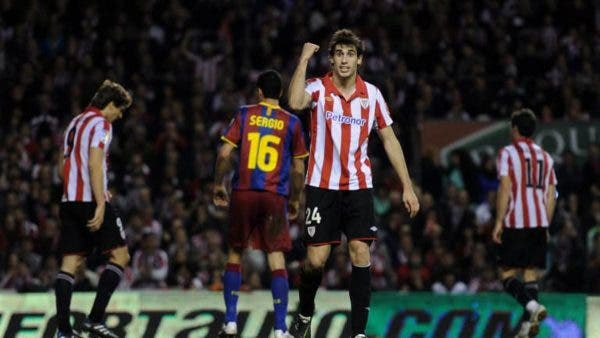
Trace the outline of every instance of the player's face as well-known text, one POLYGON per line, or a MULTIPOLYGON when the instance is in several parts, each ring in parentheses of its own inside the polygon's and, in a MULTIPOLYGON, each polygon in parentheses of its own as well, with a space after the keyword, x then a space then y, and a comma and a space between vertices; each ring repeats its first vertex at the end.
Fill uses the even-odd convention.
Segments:
POLYGON ((334 74, 340 78, 346 78, 351 77, 356 75, 357 69, 362 61, 362 56, 359 56, 356 47, 351 45, 343 45, 339 44, 341 45, 336 45, 333 55, 329 58, 332 64, 332 70, 334 74))
POLYGON ((110 108, 107 118, 110 122, 112 122, 118 119, 122 118, 125 107, 119 107, 115 105, 111 102, 109 106, 110 106, 111 110, 110 108))

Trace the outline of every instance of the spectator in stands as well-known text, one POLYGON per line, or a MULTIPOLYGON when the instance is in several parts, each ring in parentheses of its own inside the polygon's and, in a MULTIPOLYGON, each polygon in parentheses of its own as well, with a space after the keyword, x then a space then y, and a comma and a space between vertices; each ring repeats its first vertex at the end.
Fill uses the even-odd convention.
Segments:
POLYGON ((166 252, 159 247, 159 240, 157 234, 150 230, 146 230, 142 238, 142 248, 134 254, 132 267, 133 271, 134 280, 132 288, 161 288, 166 287, 166 279, 169 267, 169 258, 166 252))

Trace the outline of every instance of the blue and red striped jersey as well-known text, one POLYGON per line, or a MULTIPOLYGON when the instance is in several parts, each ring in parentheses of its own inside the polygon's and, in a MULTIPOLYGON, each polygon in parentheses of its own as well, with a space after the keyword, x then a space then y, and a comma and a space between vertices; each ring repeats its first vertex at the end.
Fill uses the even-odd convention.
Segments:
POLYGON ((277 106, 263 102, 254 105, 242 106, 239 110, 221 139, 239 149, 239 162, 236 167, 232 183, 232 190, 261 190, 270 191, 285 196, 289 195, 289 181, 292 158, 300 158, 308 156, 301 122, 298 117, 277 106))

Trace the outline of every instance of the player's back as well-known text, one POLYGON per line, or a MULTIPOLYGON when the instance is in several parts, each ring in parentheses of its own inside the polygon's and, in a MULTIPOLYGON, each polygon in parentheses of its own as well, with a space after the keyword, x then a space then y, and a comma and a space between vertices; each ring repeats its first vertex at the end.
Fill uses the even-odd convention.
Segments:
POLYGON ((556 178, 553 166, 553 158, 538 145, 528 139, 521 139, 503 148, 499 154, 499 175, 510 177, 511 185, 511 197, 506 225, 510 227, 522 228, 539 227, 547 227, 549 223, 545 207, 548 185, 556 185, 556 178))
MULTIPOLYGON (((88 152, 91 147, 98 147, 104 149, 106 153, 111 140, 112 126, 104 117, 98 108, 88 107, 84 112, 74 117, 65 131, 63 145, 63 201, 83 201, 88 202, 93 200, 89 170, 89 157, 88 152)), ((107 183, 107 178, 104 174, 104 184, 106 189, 107 183)), ((106 170, 106 158, 104 158, 103 170, 106 170)))
POLYGON ((292 158, 303 156, 306 151, 304 146, 298 145, 304 142, 300 120, 294 115, 277 106, 263 103, 241 107, 223 139, 239 147, 239 161, 234 175, 232 189, 237 190, 265 190, 288 196, 289 192, 289 174, 292 158))

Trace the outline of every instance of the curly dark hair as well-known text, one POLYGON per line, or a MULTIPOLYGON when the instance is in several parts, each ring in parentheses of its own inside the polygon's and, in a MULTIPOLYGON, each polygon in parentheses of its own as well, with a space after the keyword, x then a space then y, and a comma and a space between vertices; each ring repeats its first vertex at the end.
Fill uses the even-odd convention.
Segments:
POLYGON ((334 55, 336 45, 350 45, 356 47, 358 57, 362 55, 364 48, 362 40, 355 33, 348 29, 341 29, 336 31, 335 31, 329 43, 328 49, 329 51, 329 55, 332 56, 334 55))

